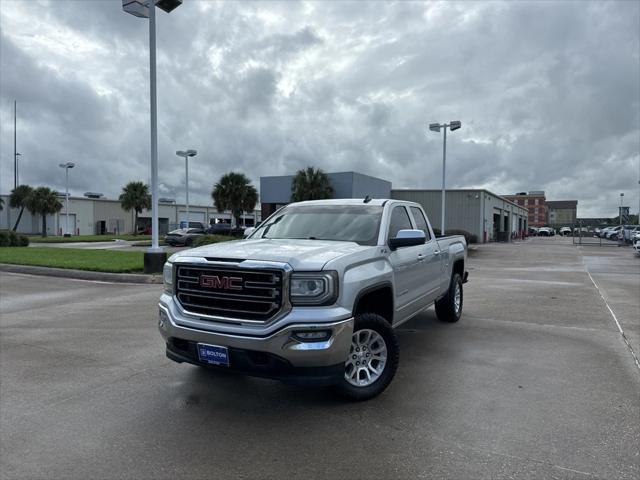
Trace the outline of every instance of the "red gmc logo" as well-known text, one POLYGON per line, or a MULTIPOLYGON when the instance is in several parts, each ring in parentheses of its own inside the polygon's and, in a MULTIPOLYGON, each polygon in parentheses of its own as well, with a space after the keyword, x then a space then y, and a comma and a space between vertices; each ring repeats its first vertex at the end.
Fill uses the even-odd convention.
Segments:
POLYGON ((200 275, 200 286, 208 288, 230 290, 241 290, 243 289, 241 277, 233 277, 210 275, 200 275))

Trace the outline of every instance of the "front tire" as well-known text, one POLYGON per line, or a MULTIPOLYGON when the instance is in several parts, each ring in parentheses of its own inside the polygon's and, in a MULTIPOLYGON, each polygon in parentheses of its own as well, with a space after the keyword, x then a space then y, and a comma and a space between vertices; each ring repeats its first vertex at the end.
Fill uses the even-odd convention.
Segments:
POLYGON ((379 315, 371 313, 362 313, 355 316, 354 329, 349 355, 345 363, 345 373, 336 387, 340 394, 351 400, 362 401, 376 397, 386 389, 391 382, 396 372, 399 362, 399 347, 397 337, 391 325, 386 319, 379 315))
POLYGON ((463 287, 461 275, 454 273, 451 279, 449 289, 446 295, 435 303, 435 309, 438 319, 444 322, 453 323, 458 321, 461 317, 463 304, 463 287))

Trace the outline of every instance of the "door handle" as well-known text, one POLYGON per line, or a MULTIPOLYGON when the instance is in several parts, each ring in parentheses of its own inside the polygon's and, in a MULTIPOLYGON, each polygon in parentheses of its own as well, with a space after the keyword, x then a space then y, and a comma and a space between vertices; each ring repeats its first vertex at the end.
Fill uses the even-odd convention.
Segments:
POLYGON ((434 250, 434 255, 440 255, 441 251, 440 250, 436 250, 435 252, 434 250))

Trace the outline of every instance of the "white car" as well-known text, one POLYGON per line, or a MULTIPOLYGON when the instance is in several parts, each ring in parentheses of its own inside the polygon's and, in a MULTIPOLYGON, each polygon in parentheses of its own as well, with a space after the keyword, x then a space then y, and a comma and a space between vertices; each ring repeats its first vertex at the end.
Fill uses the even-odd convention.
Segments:
POLYGON ((638 233, 634 235, 632 244, 636 254, 640 256, 640 233, 638 233))
POLYGON ((559 234, 562 236, 568 236, 572 235, 572 231, 570 227, 561 227, 559 231, 559 234))
POLYGON ((605 238, 616 241, 618 240, 618 235, 621 230, 622 230, 622 226, 619 225, 611 228, 607 230, 605 234, 605 238))

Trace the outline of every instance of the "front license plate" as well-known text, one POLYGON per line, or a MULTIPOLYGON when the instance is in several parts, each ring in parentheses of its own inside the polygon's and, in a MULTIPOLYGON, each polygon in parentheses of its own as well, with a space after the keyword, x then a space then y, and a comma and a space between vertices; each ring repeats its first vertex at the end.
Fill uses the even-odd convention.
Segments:
POLYGON ((214 345, 202 344, 197 344, 199 361, 214 365, 229 366, 229 358, 228 351, 227 347, 214 345))

